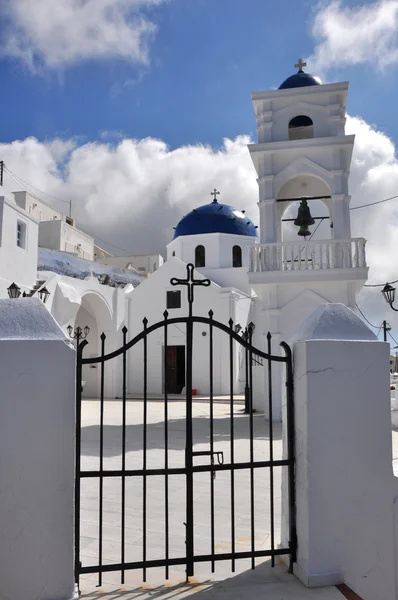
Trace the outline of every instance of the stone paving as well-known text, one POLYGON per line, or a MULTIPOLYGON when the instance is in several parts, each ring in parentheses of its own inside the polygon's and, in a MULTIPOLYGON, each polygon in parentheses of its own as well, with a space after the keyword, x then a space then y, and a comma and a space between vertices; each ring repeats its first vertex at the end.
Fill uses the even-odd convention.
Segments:
MULTIPOLYGON (((334 588, 307 590, 281 563, 271 570, 269 559, 258 559, 255 571, 250 570, 250 560, 237 560, 235 574, 231 570, 230 561, 217 562, 214 574, 209 563, 195 564, 195 577, 185 584, 185 566, 171 567, 168 582, 163 568, 148 569, 145 584, 142 571, 126 571, 125 583, 121 586, 120 573, 104 573, 101 587, 97 587, 98 575, 81 576, 81 597, 90 600, 101 598, 109 600, 150 599, 176 600, 189 596, 204 596, 203 600, 214 598, 242 599, 247 597, 250 585, 250 599, 301 600, 315 598, 322 600, 338 600, 344 597, 334 588)), ((121 517, 121 490, 120 477, 104 481, 103 564, 120 561, 121 517)), ((164 477, 148 477, 147 498, 147 559, 164 557, 165 524, 164 477)), ((98 563, 98 480, 88 479, 82 482, 82 517, 81 534, 82 562, 84 566, 98 563)), ((126 478, 126 560, 142 560, 143 553, 142 500, 143 496, 142 479, 126 478)), ((183 556, 185 543, 185 480, 183 476, 169 476, 169 504, 170 556, 183 556)), ((194 484, 195 524, 195 552, 210 553, 210 478, 208 473, 196 473, 194 484)), ((105 401, 104 422, 104 469, 121 468, 122 435, 121 421, 122 409, 121 401, 105 401)), ((215 482, 216 528, 216 552, 231 551, 230 477, 228 472, 217 474, 215 482)), ((99 402, 87 400, 82 403, 82 469, 97 469, 99 465, 99 402)), ((160 398, 148 401, 147 460, 148 467, 164 467, 164 403, 160 398)), ((256 531, 256 549, 270 548, 270 512, 269 469, 259 469, 255 479, 256 497, 255 515, 256 531)), ((126 468, 142 468, 143 454, 143 404, 141 400, 130 400, 127 405, 126 468)), ((236 550, 250 549, 250 517, 249 472, 236 473, 235 499, 236 503, 236 550)), ((178 399, 169 401, 169 466, 184 466, 185 428, 185 403, 178 399)), ((225 399, 218 399, 214 405, 214 450, 224 452, 225 463, 230 460, 230 405, 225 399)), ((242 413, 243 403, 239 397, 234 403, 235 461, 249 460, 249 418, 242 413)), ((207 399, 197 399, 193 406, 194 450, 209 450, 209 404, 207 399)), ((256 460, 267 460, 269 456, 269 431, 262 415, 255 415, 253 419, 255 435, 254 451, 256 460)), ((280 541, 281 468, 275 468, 275 545, 280 541)), ((277 423, 274 427, 274 458, 282 458, 281 427, 277 423)), ((393 429, 393 468, 398 476, 398 431, 393 429)), ((195 457, 195 464, 205 464, 209 457, 195 457)))
MULTIPOLYGON (((103 564, 121 561, 121 478, 104 480, 103 521, 103 564)), ((165 476, 152 476, 147 478, 147 559, 157 559, 165 556, 165 476)), ((83 479, 82 483, 81 526, 81 550, 83 566, 98 564, 98 516, 99 488, 97 479, 83 479)), ((140 561, 143 556, 143 491, 142 478, 126 478, 126 534, 125 561, 140 561)), ((183 557, 185 552, 185 475, 169 476, 169 556, 183 557)), ((231 551, 231 491, 230 472, 218 472, 215 481, 215 552, 219 553, 231 551)), ((211 550, 210 533, 210 473, 196 473, 194 477, 195 553, 209 554, 211 550)), ((255 542, 257 550, 271 548, 269 469, 258 469, 255 473, 255 542)), ((104 417, 104 469, 121 468, 122 426, 122 402, 113 400, 105 402, 104 417)), ((250 476, 248 469, 235 472, 235 538, 237 551, 250 550, 250 476)), ((97 469, 99 465, 99 402, 87 400, 82 403, 82 469, 97 469)), ((164 467, 164 402, 160 398, 148 401, 147 454, 147 467, 164 467)), ((143 468, 143 401, 131 400, 127 402, 126 455, 126 468, 143 468)), ((183 467, 185 443, 185 403, 178 399, 169 401, 168 411, 169 455, 169 467, 183 467)), ((230 462, 230 406, 227 400, 219 399, 214 402, 214 451, 223 452, 225 462, 230 462)), ((235 461, 248 461, 250 456, 249 417, 243 414, 243 400, 237 397, 234 403, 234 443, 235 461)), ((209 400, 197 399, 193 406, 193 424, 194 450, 208 450, 210 446, 209 400)), ((254 447, 254 460, 268 460, 270 451, 268 427, 262 415, 254 415, 253 422, 255 436, 254 447)), ((195 576, 202 578, 224 578, 231 575, 231 561, 221 561, 216 564, 216 573, 212 575, 210 563, 195 564, 195 576)), ((275 546, 280 540, 281 466, 274 469, 275 495, 275 546)), ((147 586, 164 584, 165 569, 156 568, 147 570, 147 586)), ((169 585, 185 581, 185 565, 170 567, 169 585)), ((274 459, 282 457, 281 425, 274 425, 274 459)), ((97 575, 86 575, 81 578, 81 591, 91 591, 97 583, 97 575)), ((130 586, 142 583, 143 574, 141 570, 126 572, 126 584, 130 586)), ((120 573, 103 573, 103 584, 120 585, 120 573)), ((236 573, 240 573, 250 568, 250 561, 245 559, 236 562, 236 573)), ((208 464, 209 456, 194 457, 195 464, 208 464)))

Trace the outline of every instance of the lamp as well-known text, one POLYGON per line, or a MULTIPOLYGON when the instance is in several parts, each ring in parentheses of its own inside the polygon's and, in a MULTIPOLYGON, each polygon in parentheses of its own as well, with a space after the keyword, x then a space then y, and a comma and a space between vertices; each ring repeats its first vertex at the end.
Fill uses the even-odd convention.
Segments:
POLYGON ((37 292, 40 299, 41 301, 42 299, 43 303, 46 303, 50 294, 50 293, 46 287, 43 287, 37 292))
POLYGON ((386 283, 386 284, 382 290, 383 297, 384 297, 386 301, 390 306, 393 310, 398 311, 398 309, 394 308, 393 305, 395 298, 395 294, 396 290, 393 286, 388 283, 386 283))
POLYGON ((75 339, 79 342, 81 340, 85 339, 88 335, 91 329, 87 326, 84 327, 84 331, 79 325, 74 331, 72 326, 70 324, 67 328, 68 334, 71 339, 75 339))
POLYGON ((241 331, 242 327, 239 323, 235 325, 235 333, 237 333, 237 334, 241 331))
POLYGON ((10 299, 14 299, 19 298, 19 297, 21 294, 21 289, 14 281, 7 289, 8 294, 10 299))

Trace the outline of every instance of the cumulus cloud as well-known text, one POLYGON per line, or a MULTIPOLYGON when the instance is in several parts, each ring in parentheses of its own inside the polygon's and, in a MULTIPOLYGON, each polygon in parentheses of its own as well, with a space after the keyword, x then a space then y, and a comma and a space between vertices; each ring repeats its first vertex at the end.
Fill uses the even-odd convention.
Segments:
POLYGON ((313 23, 312 32, 317 42, 314 52, 307 60, 313 72, 323 75, 335 66, 356 65, 368 63, 381 69, 398 62, 398 0, 380 0, 376 2, 349 7, 343 6, 341 0, 335 0, 326 5, 321 5, 315 14, 313 23))
MULTIPOLYGON (((221 191, 220 201, 246 210, 248 216, 258 223, 258 190, 255 171, 246 146, 251 138, 242 135, 233 140, 225 139, 219 149, 201 145, 185 146, 172 150, 161 140, 150 138, 139 140, 125 138, 113 144, 103 142, 79 144, 73 140, 41 142, 33 138, 0 145, 0 154, 10 170, 35 186, 49 194, 72 201, 73 213, 81 227, 116 246, 134 253, 165 253, 165 247, 173 235, 173 228, 182 216, 195 207, 211 200, 210 192, 215 186, 221 191)), ((352 207, 373 202, 396 194, 398 189, 398 163, 393 142, 383 133, 374 129, 359 117, 347 117, 347 133, 355 133, 356 139, 351 169, 350 184, 352 207)), ((368 208, 352 211, 352 236, 367 238, 367 257, 370 268, 369 281, 378 283, 398 279, 396 252, 398 244, 398 199, 368 208)), ((379 289, 366 288, 360 299, 364 312, 379 324, 383 318, 394 319, 391 311, 384 303, 379 289)), ((24 181, 14 179, 6 170, 5 187, 7 194, 16 189, 27 189, 24 181)), ((68 206, 40 193, 41 197, 58 209, 68 210, 68 206)), ((108 247, 114 254, 123 254, 123 250, 108 247)))
POLYGON ((3 55, 19 59, 25 63, 33 72, 46 67, 52 69, 64 69, 82 61, 115 58, 120 58, 135 63, 147 65, 149 61, 149 46, 156 31, 156 26, 147 13, 149 9, 168 0, 39 0, 4 0, 0 6, 0 10, 3 17, 1 51, 3 55))

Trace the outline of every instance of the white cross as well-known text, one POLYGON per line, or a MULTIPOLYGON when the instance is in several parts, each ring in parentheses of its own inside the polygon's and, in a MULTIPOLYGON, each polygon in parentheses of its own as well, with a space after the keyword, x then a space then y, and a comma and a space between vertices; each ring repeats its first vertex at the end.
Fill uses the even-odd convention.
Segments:
POLYGON ((301 59, 300 57, 298 63, 294 65, 294 67, 299 69, 299 71, 301 71, 303 67, 307 65, 307 63, 302 61, 302 57, 301 59))

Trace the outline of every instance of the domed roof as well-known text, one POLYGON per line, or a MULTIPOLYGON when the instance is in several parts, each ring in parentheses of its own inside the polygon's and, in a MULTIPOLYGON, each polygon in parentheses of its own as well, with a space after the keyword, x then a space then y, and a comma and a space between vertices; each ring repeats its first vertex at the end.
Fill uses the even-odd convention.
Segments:
POLYGON ((318 85, 322 84, 321 80, 317 77, 303 71, 302 67, 307 65, 300 57, 298 62, 295 66, 299 71, 285 80, 279 87, 279 89, 285 89, 318 85))
POLYGON ((256 229, 252 221, 242 212, 229 205, 219 203, 214 199, 210 204, 204 205, 192 210, 192 211, 182 218, 175 229, 174 239, 181 236, 214 233, 223 233, 248 236, 257 237, 256 229))

